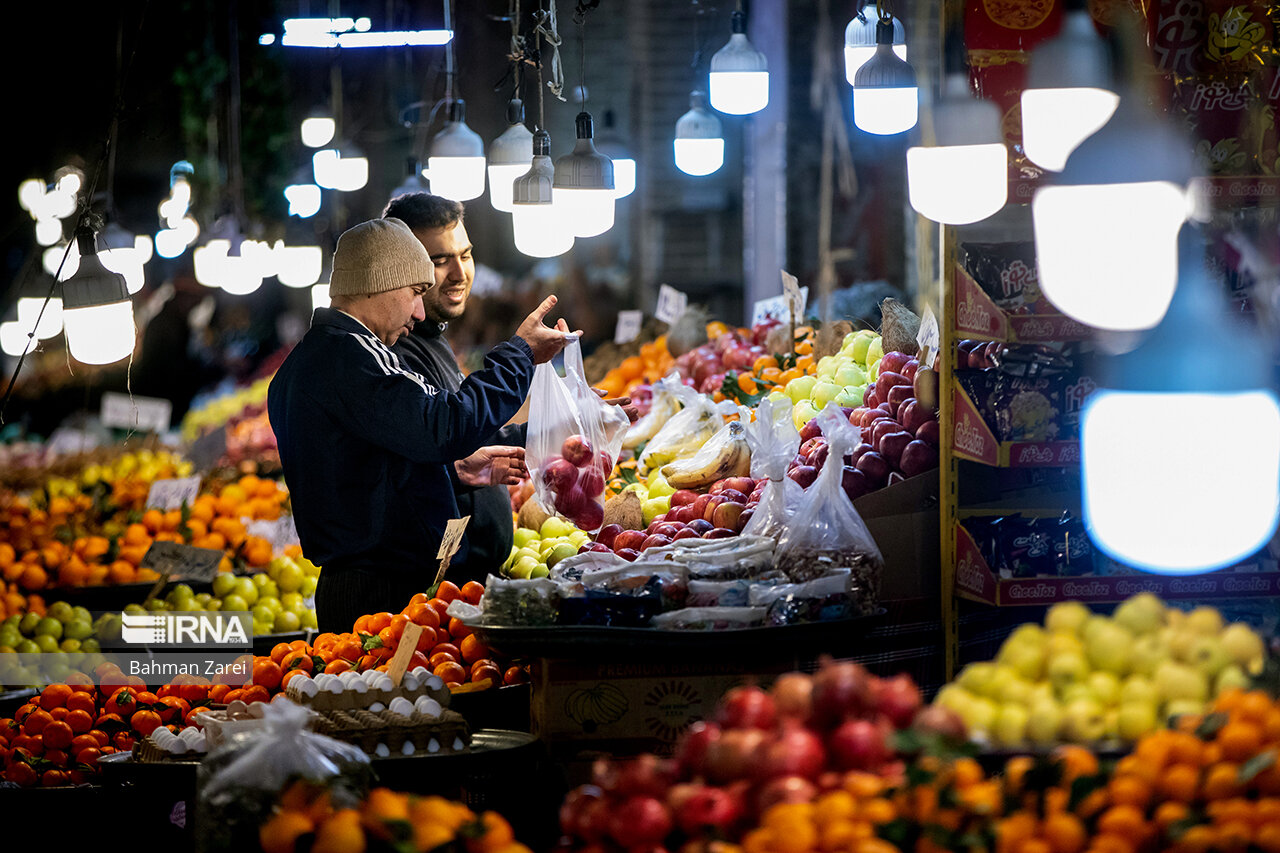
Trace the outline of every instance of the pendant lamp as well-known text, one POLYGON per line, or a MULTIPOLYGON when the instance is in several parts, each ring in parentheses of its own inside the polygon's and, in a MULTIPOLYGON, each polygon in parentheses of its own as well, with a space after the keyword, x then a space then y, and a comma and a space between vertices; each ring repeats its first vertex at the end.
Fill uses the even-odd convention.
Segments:
MULTIPOLYGON (((867 16, 861 8, 847 26, 845 32, 844 58, 846 79, 850 86, 854 85, 856 73, 876 52, 876 18, 867 16)), ((905 41, 905 30, 900 20, 890 17, 893 28, 892 49, 896 56, 905 61, 907 57, 907 49, 905 41)))
POLYGON ((483 143, 479 135, 470 129, 465 122, 465 102, 460 98, 446 102, 446 125, 432 140, 429 150, 427 174, 433 194, 458 201, 467 201, 478 197, 483 193, 485 184, 485 159, 483 143))
POLYGON ((528 256, 542 258, 558 256, 571 248, 574 242, 574 234, 562 213, 557 196, 559 192, 554 189, 555 167, 550 158, 550 136, 544 129, 533 133, 532 161, 529 171, 513 182, 513 204, 512 208, 514 239, 517 249, 528 256))
POLYGON ((612 161, 596 149, 593 140, 593 118, 585 109, 576 116, 576 143, 572 152, 555 160, 553 183, 557 205, 561 205, 569 227, 576 237, 590 237, 604 233, 612 227, 615 217, 615 187, 612 161))
POLYGON ((524 125, 524 107, 521 99, 513 99, 508 103, 506 115, 509 127, 491 143, 488 154, 488 178, 490 201, 495 211, 512 212, 512 190, 514 181, 527 172, 532 164, 532 132, 524 125))
POLYGON ((747 26, 745 13, 739 8, 732 13, 732 34, 728 43, 713 55, 710 64, 709 89, 711 106, 720 112, 736 115, 745 115, 758 112, 767 106, 769 98, 769 79, 766 57, 751 44, 746 35, 747 26))
POLYGON ((79 266, 75 274, 62 283, 63 301, 63 320, 70 354, 79 361, 88 364, 108 364, 124 358, 133 352, 136 340, 132 304, 124 277, 105 268, 97 256, 94 230, 83 225, 77 229, 76 238, 80 256, 79 266))
POLYGON ((853 90, 853 114, 855 125, 862 130, 879 135, 890 135, 907 131, 916 125, 918 114, 918 91, 915 73, 911 65, 896 55, 893 50, 894 28, 891 19, 881 17, 876 26, 876 53, 856 72, 853 90))
POLYGON ((704 176, 716 172, 724 163, 724 142, 721 123, 715 115, 708 110, 705 93, 695 90, 690 95, 690 110, 677 120, 674 144, 674 160, 677 167, 683 172, 692 176, 704 176))

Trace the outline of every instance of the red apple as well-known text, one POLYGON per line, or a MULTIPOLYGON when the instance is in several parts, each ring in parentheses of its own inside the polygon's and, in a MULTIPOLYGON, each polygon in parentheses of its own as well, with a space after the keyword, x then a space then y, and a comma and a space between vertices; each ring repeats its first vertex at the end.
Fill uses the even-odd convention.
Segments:
POLYGON ((607 552, 612 553, 612 549, 610 547, 599 542, 588 542, 581 546, 578 553, 595 552, 607 552))
POLYGON ((940 445, 940 428, 937 420, 930 419, 920 425, 915 434, 916 438, 936 448, 940 445))
POLYGON ((877 397, 882 401, 887 400, 889 391, 892 387, 900 385, 910 385, 911 381, 901 374, 893 371, 887 371, 881 370, 876 381, 877 397))
POLYGON ((558 493, 566 490, 573 485, 577 478, 578 470, 572 463, 561 457, 554 457, 545 467, 542 473, 543 480, 551 490, 558 493))
POLYGON ((888 462, 882 455, 873 450, 863 454, 858 460, 855 467, 866 475, 869 483, 874 489, 882 487, 887 481, 890 470, 888 462))
POLYGON ((631 548, 615 549, 616 555, 630 562, 633 562, 640 557, 640 553, 638 550, 631 548))
POLYGON ((600 474, 598 469, 592 468, 582 468, 578 480, 578 486, 582 491, 586 495, 593 498, 597 497, 603 493, 605 488, 605 482, 604 477, 600 474))
POLYGON ((826 444, 825 438, 818 436, 803 442, 799 448, 799 454, 806 459, 810 458, 813 450, 826 444))
POLYGON ((849 421, 852 425, 861 426, 862 417, 871 409, 864 405, 853 409, 849 416, 849 421))
POLYGON ((860 457, 864 454, 874 449, 871 444, 864 442, 860 442, 853 450, 850 454, 846 455, 845 464, 851 465, 855 465, 860 457))
POLYGON ((915 435, 920 425, 931 418, 913 397, 904 403, 899 413, 899 419, 905 430, 915 435))
POLYGON ((596 537, 596 542, 612 550, 617 535, 624 530, 620 525, 613 523, 602 527, 596 537))
POLYGON ((933 469, 938 465, 939 457, 937 448, 919 439, 907 443, 902 451, 898 466, 904 475, 909 477, 933 469))
POLYGON ((754 514, 754 504, 748 504, 746 508, 739 516, 736 528, 737 532, 741 533, 743 531, 754 514))
POLYGON ((672 537, 655 533, 646 537, 641 544, 640 550, 643 551, 651 547, 667 545, 672 541, 672 537))
POLYGON ((684 528, 683 524, 670 521, 664 521, 652 532, 657 535, 661 535, 669 537, 673 537, 684 528))
POLYGON ((711 489, 712 493, 721 493, 728 490, 733 490, 747 495, 757 487, 757 482, 752 477, 746 476, 741 477, 731 477, 720 481, 711 489), (720 486, 719 491, 715 487, 720 486))
POLYGON ((698 518, 691 521, 687 524, 687 528, 693 530, 700 536, 714 528, 714 526, 709 520, 698 518))
POLYGON ((671 508, 681 507, 694 502, 698 498, 698 494, 692 490, 686 489, 681 489, 672 493, 669 504, 671 508))
POLYGON ((913 358, 909 354, 898 351, 891 351, 884 354, 881 360, 879 370, 879 375, 883 375, 887 372, 892 372, 901 374, 902 370, 906 363, 913 358))
POLYGON ((886 458, 892 468, 898 468, 900 460, 907 445, 914 440, 911 434, 903 430, 891 432, 882 436, 876 446, 876 451, 886 458))
POLYGON ((715 496, 709 494, 699 495, 692 505, 694 518, 706 518, 706 506, 715 496))
POLYGON ((908 399, 914 399, 912 385, 906 384, 904 385, 895 386, 889 390, 887 401, 893 407, 895 414, 899 411, 904 402, 908 399))
POLYGON ((580 467, 593 460, 594 451, 588 439, 581 435, 575 433, 564 440, 561 452, 563 457, 576 467, 580 467))
POLYGON ((716 528, 729 528, 735 530, 739 530, 738 521, 745 508, 743 504, 727 501, 715 507, 709 520, 716 528))
POLYGON ((595 530, 601 526, 604 516, 603 505, 588 496, 575 516, 570 516, 571 520, 581 529, 585 531, 595 530))
POLYGON ((876 423, 872 428, 871 439, 871 443, 875 449, 879 450, 879 441, 885 435, 890 433, 902 431, 902 425, 892 418, 886 418, 876 423))
POLYGON ((803 465, 795 468, 788 472, 788 476, 803 488, 807 489, 816 479, 818 473, 818 469, 808 465, 803 465))
POLYGON ((914 379, 919 367, 919 362, 917 358, 913 357, 907 362, 899 372, 900 372, 909 379, 915 380, 914 379))
POLYGON ((601 450, 596 456, 597 465, 603 478, 607 480, 611 474, 615 464, 615 460, 601 450))
POLYGON ((874 384, 869 384, 866 388, 864 394, 863 405, 867 407, 874 408, 879 405, 880 399, 874 384))
POLYGON ((628 549, 637 549, 644 540, 647 534, 643 531, 635 530, 624 530, 616 534, 613 544, 615 553, 628 549))
POLYGON ((668 519, 677 523, 686 524, 692 521, 697 517, 693 504, 685 504, 666 514, 668 519))
POLYGON ((727 488, 716 494, 727 501, 733 503, 745 504, 748 498, 746 494, 736 489, 727 488))
POLYGON ((700 533, 691 527, 685 526, 678 531, 672 538, 672 541, 693 538, 700 538, 700 533))
POLYGON ((704 508, 702 517, 708 521, 712 521, 712 517, 716 508, 727 501, 720 495, 712 495, 704 508))
POLYGON ((704 539, 716 539, 733 537, 737 535, 737 530, 726 528, 714 528, 701 536, 704 539))
POLYGON ((829 455, 830 445, 824 444, 816 449, 810 454, 809 461, 810 465, 820 470, 824 465, 829 455))
POLYGON ((802 441, 807 441, 822 435, 822 430, 820 425, 816 419, 813 419, 804 424, 800 431, 800 437, 802 441))
POLYGON ((842 487, 847 497, 852 501, 871 491, 872 489, 864 473, 853 466, 844 465, 842 475, 842 487))
POLYGON ((656 532, 657 528, 666 522, 666 514, 662 514, 653 518, 645 531, 648 535, 656 532))
POLYGON ((575 483, 557 494, 554 503, 554 508, 561 514, 571 519, 578 514, 585 503, 590 500, 575 483))

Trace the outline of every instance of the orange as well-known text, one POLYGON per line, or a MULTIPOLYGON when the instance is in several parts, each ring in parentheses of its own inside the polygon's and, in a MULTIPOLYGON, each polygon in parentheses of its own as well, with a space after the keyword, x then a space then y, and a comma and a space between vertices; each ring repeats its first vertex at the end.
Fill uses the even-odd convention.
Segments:
POLYGON ((287 672, 283 675, 280 684, 280 692, 286 692, 289 681, 294 678, 306 674, 305 670, 298 668, 287 672))
POLYGON ((366 848, 366 839, 364 830, 361 825, 359 812, 354 809, 343 809, 334 813, 317 828, 315 840, 311 847, 312 853, 362 853, 366 848))
POLYGON ((1212 766, 1206 772, 1200 791, 1207 800, 1221 800, 1237 796, 1243 791, 1243 787, 1238 778, 1239 766, 1234 763, 1223 762, 1212 766))
POLYGON ((1273 702, 1264 692, 1255 690, 1246 693, 1240 700, 1238 711, 1240 718, 1256 724, 1263 724, 1274 708, 1273 702))
POLYGON ((1069 785, 1078 778, 1097 774, 1099 767, 1097 757, 1087 748, 1074 745, 1063 745, 1056 748, 1052 753, 1054 760, 1063 765, 1063 783, 1069 785))
POLYGON ((1108 794, 1112 803, 1118 805, 1132 805, 1140 809, 1145 809, 1151 799, 1152 792, 1150 786, 1144 781, 1134 776, 1115 776, 1108 785, 1108 794))
POLYGON ((461 684, 467 680, 467 673, 460 663, 452 661, 443 661, 433 668, 433 674, 440 678, 448 684, 461 684))
POLYGON ((271 816, 259 829, 259 842, 264 853, 293 853, 299 837, 314 830, 314 825, 310 818, 300 812, 292 811, 281 811, 271 816))
POLYGON ((252 676, 254 684, 262 686, 268 690, 275 690, 279 688, 283 673, 280 664, 269 658, 257 658, 253 666, 252 676))
POLYGON ((440 625, 439 615, 433 607, 425 601, 425 596, 423 602, 412 602, 405 609, 404 613, 412 623, 425 627, 436 628, 440 625))
POLYGON ((465 583, 460 589, 460 594, 465 602, 475 605, 479 605, 484 593, 484 586, 480 582, 472 580, 465 583))
POLYGON ((1185 819, 1189 813, 1188 807, 1181 803, 1169 801, 1158 805, 1152 817, 1153 822, 1162 829, 1166 829, 1173 824, 1185 819))
POLYGON ((1258 754, 1263 743, 1263 730, 1258 724, 1244 720, 1232 720, 1225 724, 1217 733, 1216 742, 1221 748, 1223 757, 1229 761, 1242 762, 1258 754))
POLYGON ((64 750, 70 747, 76 733, 66 721, 51 720, 44 727, 40 733, 45 750, 64 750))
POLYGON ((280 664, 280 666, 283 672, 288 672, 294 669, 300 669, 305 672, 310 673, 314 671, 314 662, 311 656, 305 652, 300 651, 292 651, 284 657, 280 664))
POLYGON ((1271 822, 1263 825, 1256 830, 1253 840, 1254 845, 1265 853, 1280 853, 1280 822, 1271 822))
POLYGON ((450 618, 448 625, 448 630, 451 636, 455 640, 461 640, 472 633, 472 629, 456 618, 450 618))
POLYGON ((41 692, 39 699, 40 707, 46 710, 51 710, 56 707, 65 707, 73 692, 70 686, 66 684, 51 684, 41 692))
POLYGON ((436 598, 439 598, 447 604, 462 597, 461 592, 459 587, 451 581, 445 580, 440 583, 436 593, 436 598))
POLYGON ((476 635, 468 633, 461 641, 459 648, 461 655, 463 661, 469 664, 475 661, 489 657, 491 653, 489 649, 476 635))
POLYGON ((1195 798, 1199 783, 1199 770, 1192 766, 1187 764, 1176 764, 1166 770, 1160 778, 1158 785, 1159 791, 1168 799, 1184 803, 1189 803, 1195 798))
POLYGON ((291 650, 288 643, 281 642, 276 644, 272 649, 269 656, 270 660, 278 664, 282 662, 284 658, 291 650))
POLYGON ((28 591, 43 589, 48 583, 48 575, 44 568, 37 565, 28 565, 18 579, 18 583, 20 587, 28 591))
POLYGON ((266 702, 270 700, 271 695, 267 688, 259 684, 254 684, 243 689, 241 698, 246 704, 250 704, 254 702, 266 702))
POLYGON ((1244 853, 1249 847, 1252 841, 1253 829, 1248 823, 1233 821, 1215 827, 1216 838, 1214 848, 1219 853, 1244 853))
POLYGON ((1142 844, 1151 830, 1141 810, 1131 805, 1118 805, 1112 807, 1102 814, 1097 825, 1099 832, 1118 836, 1126 840, 1136 848, 1142 844))
POLYGON ((370 615, 368 626, 368 633, 377 634, 389 626, 393 617, 391 613, 384 611, 370 615))
POLYGON ((82 709, 78 710, 68 711, 66 716, 63 721, 71 727, 72 731, 76 734, 84 734, 92 729, 94 718, 90 712, 82 709))
POLYGON ((1176 853, 1207 853, 1214 845, 1216 838, 1216 833, 1211 827, 1204 825, 1196 825, 1188 828, 1171 848, 1176 853))

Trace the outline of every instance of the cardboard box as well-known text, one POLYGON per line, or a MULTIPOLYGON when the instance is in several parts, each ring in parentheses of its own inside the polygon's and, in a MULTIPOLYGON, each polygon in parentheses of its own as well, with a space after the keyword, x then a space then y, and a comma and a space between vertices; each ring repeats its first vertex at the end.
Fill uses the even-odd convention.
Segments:
POLYGON ((670 755, 680 734, 694 721, 709 718, 724 691, 752 680, 765 686, 773 675, 792 669, 790 662, 769 667, 768 663, 715 660, 610 663, 542 659, 533 663, 531 710, 532 733, 558 751, 606 753, 616 755, 633 755, 645 752, 670 755))
POLYGON ((940 595, 941 560, 939 518, 939 470, 934 469, 859 498, 853 504, 863 519, 881 551, 886 565, 882 579, 881 600, 935 598, 940 595))

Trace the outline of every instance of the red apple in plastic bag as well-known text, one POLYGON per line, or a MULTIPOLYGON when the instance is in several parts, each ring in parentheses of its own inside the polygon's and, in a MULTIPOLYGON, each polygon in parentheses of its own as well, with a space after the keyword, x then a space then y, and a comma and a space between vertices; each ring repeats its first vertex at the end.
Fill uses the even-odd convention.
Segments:
POLYGON ((542 474, 544 482, 554 492, 558 493, 566 491, 577 481, 578 469, 569 461, 560 457, 555 457, 545 467, 542 474))
POLYGON ((581 435, 575 433, 564 440, 561 452, 563 457, 576 467, 581 467, 593 458, 593 449, 588 439, 581 435))

